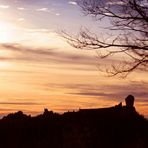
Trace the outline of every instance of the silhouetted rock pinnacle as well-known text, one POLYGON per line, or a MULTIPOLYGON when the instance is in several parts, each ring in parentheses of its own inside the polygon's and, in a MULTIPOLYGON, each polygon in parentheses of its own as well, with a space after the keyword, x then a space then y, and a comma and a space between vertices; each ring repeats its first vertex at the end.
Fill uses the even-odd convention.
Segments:
POLYGON ((134 107, 134 101, 135 99, 133 95, 128 95, 125 100, 126 104, 126 106, 130 108, 134 107))

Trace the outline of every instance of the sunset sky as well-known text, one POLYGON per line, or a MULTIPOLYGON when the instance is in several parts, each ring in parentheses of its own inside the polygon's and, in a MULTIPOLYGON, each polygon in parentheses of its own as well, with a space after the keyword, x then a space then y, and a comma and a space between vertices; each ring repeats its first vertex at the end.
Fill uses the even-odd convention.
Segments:
MULTIPOLYGON (((117 104, 122 101, 123 103, 125 97, 129 94, 133 94, 136 98, 136 107, 138 111, 148 117, 148 73, 139 71, 132 73, 125 79, 117 77, 106 77, 105 73, 100 72, 97 68, 98 64, 110 66, 113 59, 103 60, 98 60, 96 57, 97 55, 95 51, 88 51, 76 49, 72 47, 61 37, 59 33, 61 30, 65 30, 71 34, 76 34, 82 26, 87 27, 92 31, 97 33, 102 32, 102 27, 110 22, 109 21, 101 22, 96 22, 90 17, 83 14, 80 8, 75 1, 65 0, 0 0, 0 116, 6 115, 6 114, 20 110, 28 114, 36 115, 42 112, 45 107, 56 112, 61 112, 83 108, 109 107, 117 104)), ((118 62, 118 58, 113 60, 118 62)))

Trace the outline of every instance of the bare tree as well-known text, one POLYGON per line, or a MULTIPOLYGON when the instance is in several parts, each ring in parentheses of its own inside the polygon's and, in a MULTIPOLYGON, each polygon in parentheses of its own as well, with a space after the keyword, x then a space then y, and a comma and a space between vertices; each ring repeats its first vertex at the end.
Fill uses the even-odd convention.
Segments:
POLYGON ((107 69, 107 73, 111 74, 112 76, 122 74, 125 76, 131 72, 137 69, 147 71, 148 69, 148 12, 148 2, 140 0, 78 0, 78 4, 82 9, 85 15, 89 15, 93 16, 98 23, 107 18, 110 22, 110 26, 106 27, 110 32, 116 32, 116 35, 109 35, 109 40, 105 37, 100 37, 100 34, 96 34, 91 32, 87 29, 81 29, 79 33, 75 37, 74 35, 70 35, 64 32, 64 36, 70 44, 76 48, 102 51, 104 51, 98 54, 101 58, 106 58, 112 55, 119 54, 126 54, 126 60, 121 60, 122 64, 112 65, 110 69, 107 69), (105 54, 103 54, 104 52, 105 50, 105 54))

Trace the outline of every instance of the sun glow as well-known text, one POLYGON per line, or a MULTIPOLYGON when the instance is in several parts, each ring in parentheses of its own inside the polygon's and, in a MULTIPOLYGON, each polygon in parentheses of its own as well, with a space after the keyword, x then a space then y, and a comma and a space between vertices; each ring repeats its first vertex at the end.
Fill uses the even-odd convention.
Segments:
POLYGON ((13 39, 14 33, 13 26, 10 24, 6 23, 2 21, 0 21, 0 43, 8 43, 12 41, 13 39))
POLYGON ((6 70, 11 67, 12 67, 11 63, 9 62, 4 61, 0 61, 0 70, 6 70))

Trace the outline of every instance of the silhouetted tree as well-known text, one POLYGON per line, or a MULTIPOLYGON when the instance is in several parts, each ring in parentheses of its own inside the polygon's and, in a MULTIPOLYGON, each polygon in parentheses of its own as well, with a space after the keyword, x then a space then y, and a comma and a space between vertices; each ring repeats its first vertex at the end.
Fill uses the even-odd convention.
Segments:
POLYGON ((106 19, 110 20, 110 26, 105 28, 111 32, 116 33, 115 35, 111 34, 109 36, 105 35, 106 37, 101 36, 100 34, 96 34, 89 31, 89 29, 81 29, 78 35, 74 36, 68 34, 64 32, 64 36, 71 45, 77 48, 90 50, 94 50, 101 49, 98 51, 104 51, 98 54, 102 58, 106 58, 112 55, 119 54, 125 54, 127 60, 121 60, 120 64, 114 65, 109 69, 107 67, 107 72, 113 76, 115 75, 122 74, 125 76, 131 72, 137 69, 148 71, 148 2, 145 0, 78 0, 78 4, 82 9, 85 15, 90 15, 94 17, 96 21, 100 21, 106 19))

